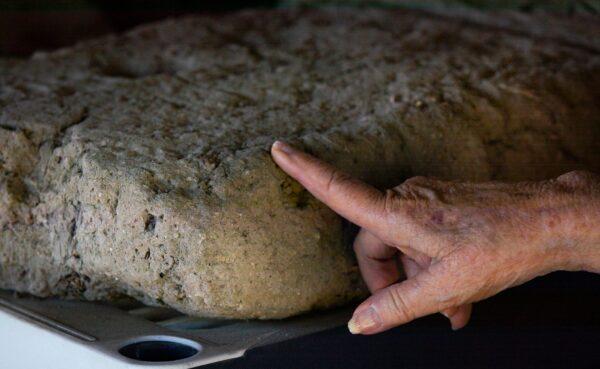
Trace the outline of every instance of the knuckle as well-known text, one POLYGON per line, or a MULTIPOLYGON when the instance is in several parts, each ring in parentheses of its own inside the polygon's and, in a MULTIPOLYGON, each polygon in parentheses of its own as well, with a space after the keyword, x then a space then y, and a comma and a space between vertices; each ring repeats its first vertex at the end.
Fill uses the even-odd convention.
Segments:
POLYGON ((408 185, 419 185, 429 183, 429 179, 427 177, 423 176, 414 176, 410 178, 409 178, 403 182, 403 184, 408 185))
POLYGON ((446 308, 462 304, 464 299, 462 295, 464 290, 462 274, 459 269, 452 269, 452 265, 443 262, 446 266, 439 265, 436 269, 436 273, 450 277, 454 277, 443 282, 443 286, 438 282, 431 281, 427 288, 431 297, 432 305, 432 311, 440 311, 446 308))
POLYGON ((417 229, 421 230, 420 213, 421 215, 426 204, 408 199, 408 200, 403 196, 394 190, 386 190, 382 202, 382 212, 391 230, 396 229, 397 226, 409 227, 412 229, 417 229))
POLYGON ((388 294, 389 307, 390 312, 395 320, 402 321, 409 321, 414 320, 416 316, 413 310, 408 302, 401 292, 399 288, 390 288, 388 294))
POLYGON ((351 177, 345 173, 340 171, 336 169, 332 169, 329 174, 329 176, 325 186, 325 191, 328 192, 332 191, 333 188, 340 185, 341 184, 348 181, 351 177))
POLYGON ((589 186, 593 179, 593 174, 589 172, 580 170, 575 170, 577 171, 572 171, 564 174, 558 177, 557 180, 560 184, 570 187, 577 188, 583 188, 589 186))
POLYGON ((398 194, 393 190, 386 190, 383 199, 383 212, 388 216, 395 214, 397 210, 397 206, 398 194))
POLYGON ((407 180, 395 188, 395 191, 400 194, 403 198, 427 202, 442 202, 443 198, 442 193, 443 189, 437 181, 426 177, 422 177, 413 177, 407 180))
POLYGON ((413 200, 417 199, 416 192, 415 194, 415 189, 417 186, 416 184, 406 181, 401 184, 395 187, 394 188, 393 190, 404 199, 407 200, 413 200))

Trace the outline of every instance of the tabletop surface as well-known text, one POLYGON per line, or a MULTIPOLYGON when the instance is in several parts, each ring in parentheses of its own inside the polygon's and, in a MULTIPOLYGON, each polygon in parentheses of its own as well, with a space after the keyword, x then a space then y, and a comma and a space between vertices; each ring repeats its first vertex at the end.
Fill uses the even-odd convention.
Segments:
POLYGON ((428 317, 375 336, 353 336, 343 327, 249 351, 244 358, 224 362, 204 368, 434 368, 600 368, 600 276, 589 273, 577 273, 557 272, 509 290, 475 305, 471 321, 467 327, 459 331, 452 331, 446 318, 439 315, 428 317))

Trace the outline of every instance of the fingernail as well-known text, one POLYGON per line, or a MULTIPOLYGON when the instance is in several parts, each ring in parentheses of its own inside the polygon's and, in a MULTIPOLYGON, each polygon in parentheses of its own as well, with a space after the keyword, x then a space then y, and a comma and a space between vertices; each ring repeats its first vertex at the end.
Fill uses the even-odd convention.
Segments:
POLYGON ((275 141, 272 146, 272 149, 275 150, 283 152, 287 154, 291 154, 293 150, 289 145, 282 141, 278 141, 275 141))
POLYGON ((369 308, 355 314, 349 322, 348 327, 349 331, 353 334, 365 333, 369 333, 369 331, 373 331, 381 325, 381 319, 373 307, 369 307, 369 308))

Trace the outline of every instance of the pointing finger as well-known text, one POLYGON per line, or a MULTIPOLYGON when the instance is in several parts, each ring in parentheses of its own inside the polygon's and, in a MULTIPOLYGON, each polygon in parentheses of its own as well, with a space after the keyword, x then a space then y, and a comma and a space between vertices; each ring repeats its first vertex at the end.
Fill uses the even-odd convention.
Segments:
POLYGON ((300 182, 307 190, 337 213, 350 221, 375 233, 385 232, 387 227, 386 214, 384 210, 385 202, 384 194, 375 188, 336 169, 332 166, 310 155, 295 149, 279 140, 273 144, 271 151, 274 160, 286 173, 300 182))

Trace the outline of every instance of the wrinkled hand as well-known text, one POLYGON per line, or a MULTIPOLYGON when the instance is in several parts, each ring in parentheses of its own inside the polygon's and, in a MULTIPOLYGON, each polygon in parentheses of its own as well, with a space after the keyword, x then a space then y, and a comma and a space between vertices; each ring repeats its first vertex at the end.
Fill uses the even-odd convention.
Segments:
POLYGON ((412 178, 384 193, 339 171, 327 164, 282 142, 276 142, 272 148, 273 159, 281 168, 334 211, 362 228, 353 243, 362 276, 373 295, 357 307, 348 326, 352 333, 374 334, 429 314, 440 312, 449 318, 453 329, 458 329, 466 325, 470 317, 472 303, 486 298, 506 289, 555 270, 600 270, 600 192, 597 178, 588 173, 575 172, 564 175, 553 181, 525 183, 455 183, 420 177, 412 178), (400 276, 398 262, 403 265, 407 279, 398 283, 400 276))

